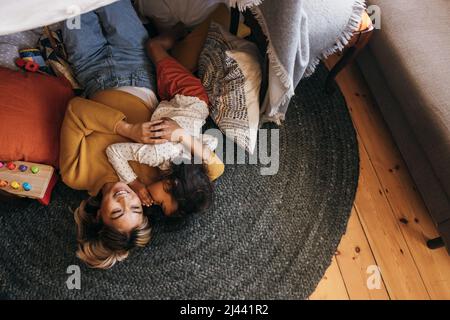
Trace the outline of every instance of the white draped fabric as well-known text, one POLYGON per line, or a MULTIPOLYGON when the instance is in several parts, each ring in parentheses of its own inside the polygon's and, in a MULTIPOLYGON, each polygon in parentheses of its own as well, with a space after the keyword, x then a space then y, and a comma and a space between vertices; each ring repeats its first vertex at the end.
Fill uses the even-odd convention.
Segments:
POLYGON ((96 9, 103 6, 116 2, 118 0, 0 0, 0 35, 9 34, 34 29, 41 26, 48 25, 65 20, 96 9))
MULTIPOLYGON (((22 31, 29 30, 66 20, 107 5, 119 0, 0 0, 0 35, 10 34, 22 31)), ((231 7, 237 5, 241 10, 252 5, 259 4, 262 0, 228 0, 231 7)), ((153 0, 140 0, 143 2, 150 2, 153 0)), ((204 0, 206 4, 210 0, 204 0)))

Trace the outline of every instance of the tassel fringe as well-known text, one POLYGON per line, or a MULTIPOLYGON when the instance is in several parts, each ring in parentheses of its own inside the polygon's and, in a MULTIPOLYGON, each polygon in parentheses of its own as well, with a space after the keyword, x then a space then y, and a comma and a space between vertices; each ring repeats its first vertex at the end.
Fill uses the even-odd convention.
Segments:
POLYGON ((346 27, 337 41, 334 46, 326 50, 318 57, 312 60, 306 70, 304 77, 309 77, 314 73, 316 68, 321 61, 326 59, 330 56, 337 52, 343 51, 346 46, 350 41, 354 35, 354 33, 359 27, 364 10, 366 10, 366 5, 365 0, 355 0, 353 8, 352 14, 346 27))
POLYGON ((267 53, 269 57, 269 62, 271 67, 285 88, 285 93, 281 99, 277 102, 273 102, 271 105, 271 112, 267 115, 263 116, 262 122, 268 121, 272 121, 280 124, 283 119, 284 121, 284 115, 279 112, 280 107, 285 104, 289 102, 292 97, 296 93, 291 78, 288 74, 284 67, 281 63, 273 47, 268 30, 267 24, 263 15, 261 11, 258 7, 249 8, 261 27, 263 32, 268 40, 267 53))
POLYGON ((232 8, 237 6, 240 12, 241 11, 242 12, 253 7, 258 6, 261 4, 262 4, 263 0, 229 0, 229 6, 232 8))

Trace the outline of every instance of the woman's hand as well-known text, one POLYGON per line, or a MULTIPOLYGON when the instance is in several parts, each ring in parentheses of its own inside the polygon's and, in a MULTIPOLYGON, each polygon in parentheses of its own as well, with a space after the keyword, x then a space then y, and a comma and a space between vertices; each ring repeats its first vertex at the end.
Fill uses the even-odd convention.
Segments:
POLYGON ((137 194, 140 199, 143 206, 147 206, 148 207, 152 206, 154 201, 151 197, 145 185, 142 183, 137 179, 127 185, 137 194))
POLYGON ((168 141, 175 142, 181 142, 183 138, 184 138, 188 135, 183 128, 174 120, 169 118, 163 118, 160 123, 154 124, 151 126, 150 130, 153 134, 154 137, 168 141))
POLYGON ((151 130, 154 126, 162 124, 164 120, 158 120, 137 124, 130 124, 124 121, 119 122, 116 127, 116 132, 120 135, 127 138, 139 143, 154 144, 161 144, 167 142, 168 140, 162 138, 156 133, 151 130))

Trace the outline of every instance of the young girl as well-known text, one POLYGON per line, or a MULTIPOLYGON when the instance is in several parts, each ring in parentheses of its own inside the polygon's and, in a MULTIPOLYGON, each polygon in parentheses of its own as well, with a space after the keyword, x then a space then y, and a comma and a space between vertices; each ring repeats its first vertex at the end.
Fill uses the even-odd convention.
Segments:
POLYGON ((129 185, 139 196, 145 206, 164 205, 154 201, 157 190, 145 186, 138 178, 127 161, 134 161, 154 167, 158 167, 165 172, 164 177, 167 183, 162 187, 172 195, 174 202, 167 201, 163 210, 168 216, 174 213, 185 214, 205 210, 211 202, 212 188, 207 169, 203 164, 221 163, 212 151, 217 147, 217 139, 209 135, 201 135, 201 129, 209 113, 207 94, 200 81, 166 52, 174 45, 183 27, 179 25, 168 33, 150 40, 147 45, 148 54, 157 67, 157 79, 158 93, 162 101, 155 110, 151 118, 153 144, 127 143, 111 144, 106 151, 109 160, 121 181, 129 185))

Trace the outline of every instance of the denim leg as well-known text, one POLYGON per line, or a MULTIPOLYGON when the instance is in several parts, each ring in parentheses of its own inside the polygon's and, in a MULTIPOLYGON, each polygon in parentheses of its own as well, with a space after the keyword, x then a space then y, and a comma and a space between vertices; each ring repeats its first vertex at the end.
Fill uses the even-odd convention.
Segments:
POLYGON ((100 18, 101 24, 105 32, 105 36, 110 45, 115 49, 119 48, 137 50, 141 52, 145 48, 145 43, 148 38, 148 33, 137 15, 130 1, 128 0, 121 0, 107 6, 99 8, 95 11, 100 18))
POLYGON ((95 88, 99 82, 96 79, 109 76, 108 72, 110 63, 110 49, 103 33, 99 19, 95 12, 89 12, 81 15, 81 29, 69 29, 65 23, 63 23, 62 31, 64 43, 68 54, 68 59, 79 82, 85 89, 88 95, 101 88, 95 88))
POLYGON ((154 69, 152 64, 146 54, 145 47, 145 43, 149 37, 145 28, 142 24, 129 0, 121 0, 110 5, 97 9, 96 12, 98 15, 107 40, 111 48, 115 68, 119 81, 118 85, 129 85, 150 87, 151 89, 155 89, 154 80, 154 69))

